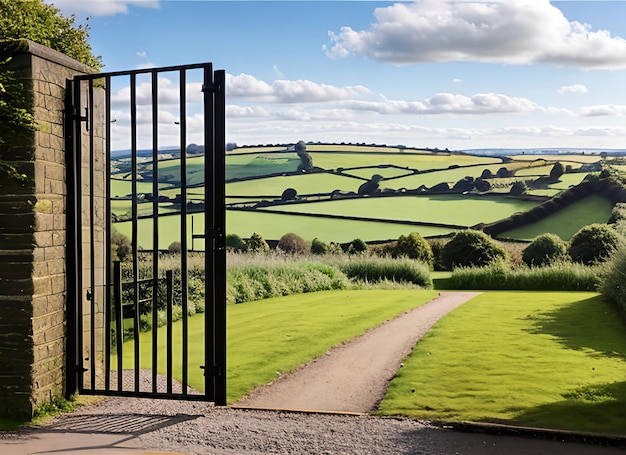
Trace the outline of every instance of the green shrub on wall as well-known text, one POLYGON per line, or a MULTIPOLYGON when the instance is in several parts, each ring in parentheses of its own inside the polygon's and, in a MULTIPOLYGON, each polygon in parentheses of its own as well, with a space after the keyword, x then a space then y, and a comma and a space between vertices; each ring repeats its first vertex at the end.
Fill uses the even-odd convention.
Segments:
POLYGON ((600 291, 606 299, 618 305, 622 312, 626 315, 626 247, 622 247, 617 250, 606 264, 605 271, 600 287, 600 291))

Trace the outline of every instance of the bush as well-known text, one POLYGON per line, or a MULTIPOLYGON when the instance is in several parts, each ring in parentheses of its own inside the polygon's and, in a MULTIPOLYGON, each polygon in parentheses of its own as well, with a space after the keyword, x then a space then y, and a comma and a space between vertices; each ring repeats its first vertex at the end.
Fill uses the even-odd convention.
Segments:
POLYGON ((371 257, 358 257, 353 258, 346 262, 337 264, 340 269, 348 278, 362 282, 371 283, 376 283, 386 281, 401 283, 411 283, 424 288, 432 288, 432 283, 428 265, 405 258, 403 259, 398 259, 371 257))
POLYGON ((621 239, 614 229, 607 225, 597 223, 582 227, 570 240, 568 252, 573 261, 589 265, 592 264, 605 261, 615 251, 619 244, 621 239))
POLYGON ((507 259, 506 251, 495 243, 492 238, 483 232, 469 229, 463 231, 457 232, 454 236, 444 247, 442 251, 442 264, 446 269, 451 270, 456 267, 481 266, 487 265, 497 260, 502 260, 507 259))
POLYGON ((276 248, 281 251, 285 253, 292 254, 307 254, 310 250, 310 244, 301 237, 294 233, 289 233, 284 235, 280 238, 276 248))
POLYGON ((227 249, 233 251, 237 252, 241 252, 246 251, 246 244, 244 240, 238 235, 233 233, 234 234, 227 234, 225 238, 225 244, 227 249))
POLYGON ((348 246, 347 251, 350 254, 359 254, 364 253, 369 250, 368 249, 368 245, 361 239, 357 238, 352 241, 348 246))
POLYGON ((433 265, 433 253, 429 244, 422 237, 418 232, 412 232, 406 236, 402 235, 398 238, 395 246, 392 250, 393 257, 406 257, 420 261, 428 265, 431 269, 433 265))
POLYGON ((509 193, 511 195, 516 196, 520 196, 526 193, 528 189, 526 184, 522 181, 516 181, 511 187, 509 193))
POLYGON ((257 233, 253 233, 253 234, 250 238, 246 243, 246 248, 248 252, 255 253, 266 253, 270 251, 270 248, 266 241, 257 233))
POLYGON ((554 234, 550 233, 540 235, 536 238, 523 250, 522 257, 525 264, 529 266, 544 266, 556 261, 565 259, 567 256, 567 244, 561 238, 554 234))
POLYGON ((447 240, 443 238, 431 238, 427 240, 433 254, 433 266, 434 270, 440 271, 445 270, 445 268, 442 263, 442 252, 444 247, 447 242, 447 240))
POLYGON ((114 229, 111 232, 111 261, 121 261, 123 262, 132 260, 132 252, 133 250, 131 241, 125 235, 114 229))
POLYGON ((182 246, 181 242, 175 241, 176 242, 172 242, 168 247, 168 253, 173 254, 178 254, 182 253, 182 246))
POLYGON ((317 238, 314 238, 311 244, 311 253, 317 255, 322 255, 326 254, 328 250, 328 246, 317 238))
POLYGON ((600 286, 600 291, 605 298, 618 306, 622 312, 626 314, 626 248, 622 246, 613 255, 610 260, 605 265, 605 272, 602 278, 600 286))
POLYGON ((601 281, 602 269, 598 266, 587 266, 582 264, 569 262, 555 262, 544 267, 522 267, 514 270, 502 261, 497 261, 483 267, 464 267, 456 268, 447 282, 447 286, 451 289, 476 290, 523 290, 560 291, 596 291, 601 281))

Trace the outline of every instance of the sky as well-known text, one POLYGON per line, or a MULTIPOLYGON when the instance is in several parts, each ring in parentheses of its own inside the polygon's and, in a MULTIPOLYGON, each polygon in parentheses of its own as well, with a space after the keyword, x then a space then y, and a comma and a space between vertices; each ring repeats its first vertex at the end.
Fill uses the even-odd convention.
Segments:
MULTIPOLYGON (((626 149, 626 1, 470 0, 420 0, 409 2, 353 1, 281 1, 145 0, 141 1, 45 0, 59 8, 64 15, 76 14, 76 24, 89 24, 92 51, 103 58, 104 72, 208 62, 227 73, 227 141, 243 145, 286 143, 305 141, 369 143, 460 150, 483 148, 533 149, 538 148, 626 149)), ((175 114, 164 109, 159 121, 172 125, 175 114)), ((164 87, 177 85, 166 78, 159 83, 164 87)))

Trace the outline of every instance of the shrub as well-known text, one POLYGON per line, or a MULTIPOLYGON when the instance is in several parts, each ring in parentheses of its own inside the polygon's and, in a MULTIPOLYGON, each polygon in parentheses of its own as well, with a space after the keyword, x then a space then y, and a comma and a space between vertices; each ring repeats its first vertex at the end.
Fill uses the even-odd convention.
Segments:
POLYGON ((444 247, 447 242, 447 240, 443 238, 431 238, 427 240, 433 254, 433 266, 434 270, 440 271, 445 270, 445 268, 442 263, 442 252, 444 247))
POLYGON ((620 242, 620 236, 608 225, 595 223, 583 227, 574 235, 570 241, 568 252, 573 261, 582 263, 587 265, 605 261, 614 251, 618 246, 620 242))
POLYGON ((284 190, 281 196, 281 201, 285 201, 296 200, 297 196, 297 192, 295 189, 291 188, 286 188, 288 189, 284 190))
POLYGON ((565 168, 561 162, 556 162, 552 168, 549 175, 551 179, 557 180, 558 179, 564 174, 565 170, 565 168))
POLYGON ((526 184, 522 181, 516 181, 511 187, 509 193, 510 194, 514 196, 520 196, 526 193, 528 189, 526 184))
POLYGON ((626 248, 622 246, 615 252, 611 258, 605 265, 605 272, 602 278, 600 286, 600 291, 606 299, 616 304, 624 314, 626 311, 626 248))
POLYGON ((328 250, 328 246, 317 238, 314 238, 311 244, 311 253, 317 255, 322 255, 326 254, 328 250))
POLYGON ((368 249, 368 245, 361 239, 357 238, 352 241, 348 246, 347 251, 350 254, 358 254, 365 253, 368 249))
POLYGON ((397 259, 374 257, 358 257, 352 258, 346 262, 337 264, 340 269, 348 278, 362 282, 371 283, 375 283, 386 281, 401 283, 411 283, 424 288, 432 288, 432 283, 428 265, 405 258, 403 259, 397 259))
POLYGON ((285 253, 292 254, 304 254, 310 252, 310 244, 301 237, 294 233, 289 233, 284 235, 280 238, 276 248, 281 251, 285 253))
POLYGON ((133 250, 131 241, 125 235, 114 229, 111 232, 111 259, 114 261, 128 261, 132 260, 132 252, 133 250))
POLYGON ((567 256, 567 244, 561 238, 554 234, 550 233, 540 235, 536 238, 523 250, 522 257, 525 264, 529 266, 545 266, 557 260, 564 260, 567 256))
POLYGON ((429 244, 422 237, 418 232, 412 232, 406 236, 402 235, 398 238, 395 247, 392 251, 393 257, 406 257, 417 260, 426 264, 432 269, 433 263, 433 253, 429 244))
POLYGON ((266 241, 257 233, 253 233, 253 234, 250 238, 246 243, 246 248, 248 252, 255 253, 266 253, 270 251, 270 248, 266 241))
POLYGON ((523 290, 560 291, 596 291, 601 281, 602 268, 598 266, 591 266, 565 261, 552 263, 543 267, 522 267, 514 270, 507 264, 502 261, 496 261, 484 267, 460 267, 455 269, 447 283, 447 287, 451 289, 478 290, 523 290))
POLYGON ((227 234, 225 238, 225 244, 227 249, 237 252, 241 252, 246 251, 246 243, 239 235, 232 233, 234 234, 227 234))
POLYGON ((495 243, 492 238, 483 232, 469 229, 463 231, 457 232, 449 242, 444 247, 442 251, 442 264, 446 269, 451 270, 456 267, 471 266, 485 266, 499 259, 507 259, 506 251, 495 243))
POLYGON ((178 254, 182 253, 182 246, 181 242, 175 241, 168 246, 168 253, 174 254, 178 254))

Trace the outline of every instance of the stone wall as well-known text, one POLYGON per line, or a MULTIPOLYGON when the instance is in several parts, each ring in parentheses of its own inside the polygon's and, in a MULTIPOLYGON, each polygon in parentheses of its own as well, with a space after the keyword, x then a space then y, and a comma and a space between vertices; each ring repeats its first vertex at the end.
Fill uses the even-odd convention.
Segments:
POLYGON ((66 185, 64 121, 66 80, 76 75, 92 72, 88 67, 48 48, 24 40, 5 47, 0 58, 13 55, 9 66, 32 93, 31 100, 39 130, 31 134, 32 138, 17 147, 0 147, 0 160, 6 161, 28 177, 27 184, 0 183, 0 416, 30 418, 35 408, 42 403, 65 394, 65 316, 67 291, 66 268, 66 185))

